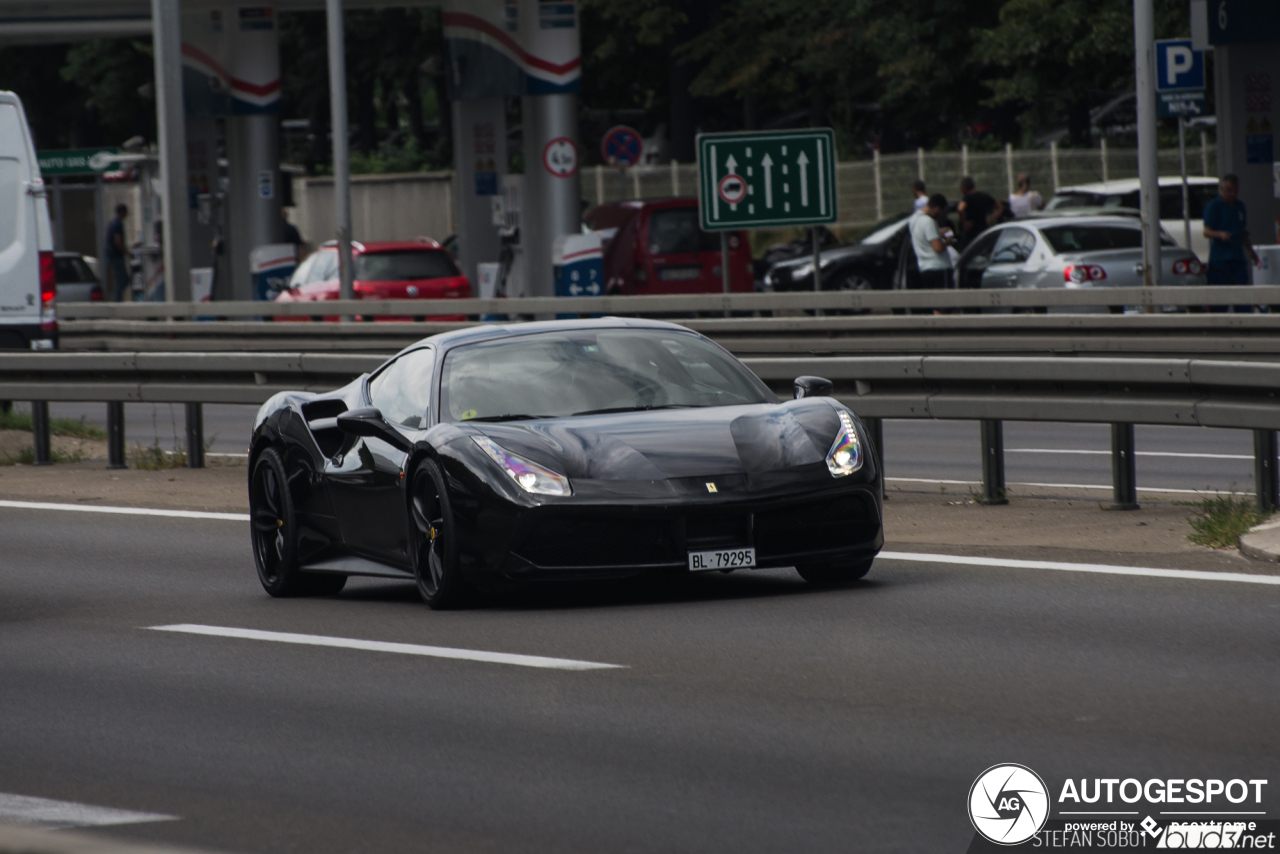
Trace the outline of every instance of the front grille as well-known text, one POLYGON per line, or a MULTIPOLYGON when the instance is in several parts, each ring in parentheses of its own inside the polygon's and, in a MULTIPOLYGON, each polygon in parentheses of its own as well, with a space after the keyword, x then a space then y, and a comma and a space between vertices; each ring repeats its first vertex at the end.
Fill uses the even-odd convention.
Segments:
POLYGON ((640 519, 627 520, 584 518, 553 518, 540 522, 515 551, 522 557, 539 567, 626 566, 660 564, 678 561, 668 521, 640 519))
POLYGON ((732 548, 741 548, 749 545, 750 535, 750 516, 745 513, 690 513, 686 520, 686 541, 688 550, 693 551, 732 548))
POLYGON ((758 512, 755 518, 755 542, 758 554, 762 557, 841 548, 859 545, 874 536, 877 522, 866 500, 858 496, 850 496, 832 500, 808 502, 781 509, 758 512))

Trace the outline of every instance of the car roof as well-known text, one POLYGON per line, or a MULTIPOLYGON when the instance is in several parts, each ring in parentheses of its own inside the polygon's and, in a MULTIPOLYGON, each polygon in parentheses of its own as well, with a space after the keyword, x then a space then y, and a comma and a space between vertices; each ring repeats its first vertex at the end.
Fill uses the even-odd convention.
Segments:
MULTIPOLYGON (((426 237, 421 237, 409 240, 391 241, 352 241, 352 250, 355 255, 371 253, 394 251, 407 251, 428 249, 444 251, 442 246, 434 240, 426 237)), ((330 240, 321 245, 321 249, 337 249, 337 241, 330 240)))
POLYGON ((428 345, 434 345, 444 350, 462 345, 562 330, 609 329, 643 329, 666 330, 696 335, 694 331, 675 323, 638 318, 602 317, 593 318, 512 323, 483 324, 445 332, 425 338, 405 348, 402 353, 428 345))
MULTIPOLYGON (((1055 190, 1055 194, 1084 193, 1111 194, 1132 192, 1140 189, 1140 179, 1133 178, 1061 187, 1055 190)), ((1217 178, 1203 176, 1188 176, 1187 180, 1189 184, 1200 185, 1215 185, 1219 183, 1217 178)), ((1180 185, 1182 180, 1180 176, 1160 176, 1158 185, 1162 187, 1180 185)))
POLYGON ((1141 220, 1128 216, 1081 215, 1077 216, 1045 217, 1041 218, 1025 218, 999 223, 988 230, 993 231, 1011 227, 1025 227, 1030 226, 1042 229, 1061 226, 1082 225, 1089 225, 1135 229, 1141 229, 1141 220))

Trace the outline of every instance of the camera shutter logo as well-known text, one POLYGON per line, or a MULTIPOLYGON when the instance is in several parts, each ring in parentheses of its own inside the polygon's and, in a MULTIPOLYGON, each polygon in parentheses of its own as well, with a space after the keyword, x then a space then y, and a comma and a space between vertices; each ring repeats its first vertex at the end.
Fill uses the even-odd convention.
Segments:
POLYGON ((1015 845, 1027 841, 1042 829, 1048 817, 1050 805, 1048 790, 1040 776, 1025 766, 1010 763, 996 765, 983 772, 975 781, 970 791, 968 808, 971 822, 979 834, 996 844, 1015 845))

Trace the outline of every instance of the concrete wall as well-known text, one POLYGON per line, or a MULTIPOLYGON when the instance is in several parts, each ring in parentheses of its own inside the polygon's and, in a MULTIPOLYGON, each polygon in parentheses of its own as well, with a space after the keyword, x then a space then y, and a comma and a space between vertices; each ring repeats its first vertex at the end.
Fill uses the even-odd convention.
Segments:
MULTIPOLYGON (((452 171, 352 176, 351 195, 353 239, 360 241, 395 240, 428 237, 441 242, 456 231, 452 171)), ((336 237, 336 229, 333 211, 333 180, 329 177, 294 177, 293 182, 294 208, 288 210, 290 219, 299 229, 304 239, 313 247, 336 237)))

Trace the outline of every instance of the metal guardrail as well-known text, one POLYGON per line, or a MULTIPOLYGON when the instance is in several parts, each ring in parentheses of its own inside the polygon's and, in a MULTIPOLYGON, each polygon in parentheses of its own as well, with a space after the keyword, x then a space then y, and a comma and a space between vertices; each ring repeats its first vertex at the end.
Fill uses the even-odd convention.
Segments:
MULTIPOLYGON (((892 315, 688 318, 673 321, 707 335, 737 355, 939 353, 1102 354, 1280 356, 1280 313, 1274 314, 1003 314, 892 315)), ((134 320, 84 320, 62 323, 60 347, 64 350, 115 351, 337 351, 393 353, 425 336, 476 324, 472 322, 266 323, 244 320, 201 323, 134 320)))
POLYGON ((546 315, 574 312, 644 316, 659 313, 742 312, 793 310, 821 310, 1079 307, 1102 306, 1136 306, 1147 307, 1219 304, 1280 304, 1280 286, 1167 286, 1151 288, 1078 288, 804 292, 582 297, 545 297, 481 299, 371 300, 272 303, 249 301, 197 303, 67 303, 59 306, 59 316, 65 319, 230 318, 260 317, 485 315, 489 314, 546 315))
MULTIPOLYGON (((788 396, 794 376, 819 375, 834 381, 834 395, 863 417, 881 447, 883 418, 979 420, 983 426, 984 502, 1004 501, 1002 421, 1007 420, 1112 423, 1114 507, 1136 507, 1133 425, 1139 423, 1248 429, 1254 431, 1256 492, 1260 506, 1271 507, 1277 503, 1276 432, 1280 427, 1280 363, 1189 359, 927 356, 747 358, 744 363, 779 393, 788 396)), ((179 402, 187 404, 188 452, 191 466, 203 464, 202 403, 261 403, 282 389, 328 391, 383 363, 382 355, 293 353, 119 353, 0 353, 0 399, 33 400, 38 462, 49 460, 47 401, 108 401, 109 464, 123 466, 123 402, 179 402)))

